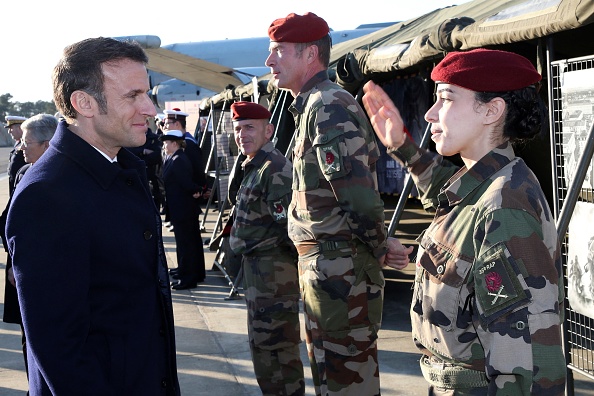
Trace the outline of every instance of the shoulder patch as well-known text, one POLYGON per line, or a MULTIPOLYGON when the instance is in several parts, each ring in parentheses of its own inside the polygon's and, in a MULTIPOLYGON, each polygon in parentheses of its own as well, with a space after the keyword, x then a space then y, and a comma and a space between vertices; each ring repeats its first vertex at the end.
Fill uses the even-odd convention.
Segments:
POLYGON ((527 304, 530 300, 530 293, 524 281, 520 270, 515 263, 513 259, 506 253, 508 249, 502 249, 498 247, 489 255, 483 260, 477 263, 477 268, 475 268, 475 291, 477 300, 478 300, 481 318, 485 323, 489 323, 499 317, 504 315, 522 305, 527 304))
POLYGON ((333 145, 328 146, 323 146, 319 148, 320 164, 322 164, 322 170, 324 174, 331 174, 336 173, 341 171, 341 159, 340 155, 333 145))
POLYGON ((273 209, 273 214, 275 221, 278 221, 287 218, 287 214, 286 209, 283 204, 281 200, 277 200, 279 201, 274 201, 272 205, 273 209))

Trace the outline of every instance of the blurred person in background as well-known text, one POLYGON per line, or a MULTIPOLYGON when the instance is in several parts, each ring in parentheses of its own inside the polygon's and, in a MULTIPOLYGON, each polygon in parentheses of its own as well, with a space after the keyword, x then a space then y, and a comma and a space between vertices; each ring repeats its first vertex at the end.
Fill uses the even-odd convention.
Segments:
POLYGON ((170 269, 170 275, 178 281, 172 283, 172 289, 181 290, 195 288, 197 284, 204 281, 206 276, 203 246, 198 217, 200 212, 199 200, 203 191, 203 187, 195 183, 192 177, 192 165, 184 150, 186 142, 182 131, 166 129, 161 137, 166 157, 163 167, 163 179, 169 218, 172 225, 176 243, 177 269, 170 269))
POLYGON ((9 161, 7 169, 9 180, 9 199, 12 195, 14 190, 14 182, 16 174, 21 167, 26 164, 21 149, 20 148, 22 140, 22 132, 21 125, 26 119, 26 117, 9 115, 5 117, 6 121, 5 128, 7 128, 9 133, 15 142, 13 147, 9 154, 9 161))
MULTIPOLYGON (((54 135, 58 122, 56 118, 52 115, 46 114, 39 114, 24 121, 21 126, 22 132, 21 148, 26 163, 19 169, 15 176, 15 188, 26 172, 41 156, 45 152, 49 146, 49 142, 54 135)), ((5 209, 0 218, 0 235, 7 254, 3 321, 7 323, 12 323, 19 324, 21 328, 21 339, 25 369, 28 374, 26 336, 24 331, 13 270, 11 257, 8 251, 5 234, 6 218, 11 201, 11 196, 5 209)))
POLYGON ((162 144, 157 134, 153 132, 147 118, 146 125, 146 140, 143 146, 135 147, 126 148, 136 155, 145 162, 146 166, 147 177, 149 181, 154 202, 156 207, 160 211, 163 204, 163 200, 161 191, 162 181, 160 180, 162 160, 162 144))

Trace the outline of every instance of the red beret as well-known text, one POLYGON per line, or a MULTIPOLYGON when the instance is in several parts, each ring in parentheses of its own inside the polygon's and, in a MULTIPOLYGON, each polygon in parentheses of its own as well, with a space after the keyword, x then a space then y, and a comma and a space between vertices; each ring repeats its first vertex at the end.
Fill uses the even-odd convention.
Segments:
POLYGON ((541 76, 529 60, 522 56, 511 52, 485 49, 481 48, 465 52, 452 52, 446 55, 442 61, 432 70, 431 79, 438 82, 456 85, 477 92, 500 92, 516 90, 527 87, 541 80, 541 76))
POLYGON ((329 34, 330 30, 325 20, 310 12, 306 12, 303 16, 293 13, 284 18, 274 20, 268 29, 268 34, 271 40, 275 42, 308 43, 316 41, 329 34))
POLYGON ((231 105, 231 109, 233 114, 233 120, 238 121, 246 119, 270 119, 272 115, 268 109, 263 106, 253 102, 242 101, 240 102, 236 102, 231 105))

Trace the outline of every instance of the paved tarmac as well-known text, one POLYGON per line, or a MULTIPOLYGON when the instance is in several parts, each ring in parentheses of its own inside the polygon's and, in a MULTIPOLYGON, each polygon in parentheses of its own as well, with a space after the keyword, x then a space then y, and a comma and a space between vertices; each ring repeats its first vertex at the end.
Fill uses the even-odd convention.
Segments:
MULTIPOLYGON (((228 283, 220 271, 208 271, 206 281, 195 289, 173 292, 173 300, 177 346, 178 371, 182 395, 237 396, 256 396, 261 394, 254 377, 248 344, 245 301, 241 298, 232 300, 225 300, 231 290, 228 283)), ((404 273, 390 270, 385 272, 387 280, 383 320, 378 342, 382 391, 383 396, 418 396, 426 394, 426 385, 422 377, 418 363, 419 354, 413 345, 410 334, 410 321, 408 311, 411 298, 411 267, 404 273)), ((20 329, 18 325, 0 322, 0 396, 23 396, 27 389, 27 383, 20 343, 20 329)), ((431 217, 422 215, 414 209, 404 213, 397 235, 408 244, 414 238, 420 217, 425 222, 431 217)), ((163 232, 169 267, 176 267, 174 234, 164 227, 163 232)), ((314 395, 306 352, 305 343, 301 343, 301 356, 305 366, 307 395, 314 395)), ((594 381, 576 381, 576 395, 594 395, 594 381)), ((2 248, 0 257, 0 316, 3 311, 4 270, 6 257, 2 248)), ((211 210, 206 219, 204 238, 210 237, 219 213, 211 210)), ((4 173, 0 178, 0 210, 5 207, 7 200, 7 178, 4 173)), ((0 171, 5 169, 9 148, 0 148, 0 171)), ((216 255, 205 246, 207 271, 213 264, 216 255)), ((387 219, 392 216, 387 204, 387 219)))

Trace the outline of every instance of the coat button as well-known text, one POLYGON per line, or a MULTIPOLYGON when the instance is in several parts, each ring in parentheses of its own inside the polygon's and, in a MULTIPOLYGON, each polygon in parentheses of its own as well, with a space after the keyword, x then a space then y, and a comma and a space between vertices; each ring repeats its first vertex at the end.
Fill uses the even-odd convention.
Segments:
POLYGON ((144 239, 146 240, 150 240, 152 237, 152 232, 147 230, 147 231, 144 232, 144 239))
POLYGON ((129 179, 126 179, 126 185, 131 186, 134 184, 133 180, 131 178, 127 178, 129 179))
POLYGON ((163 378, 161 384, 161 385, 163 388, 167 388, 168 387, 168 383, 167 379, 163 378))

